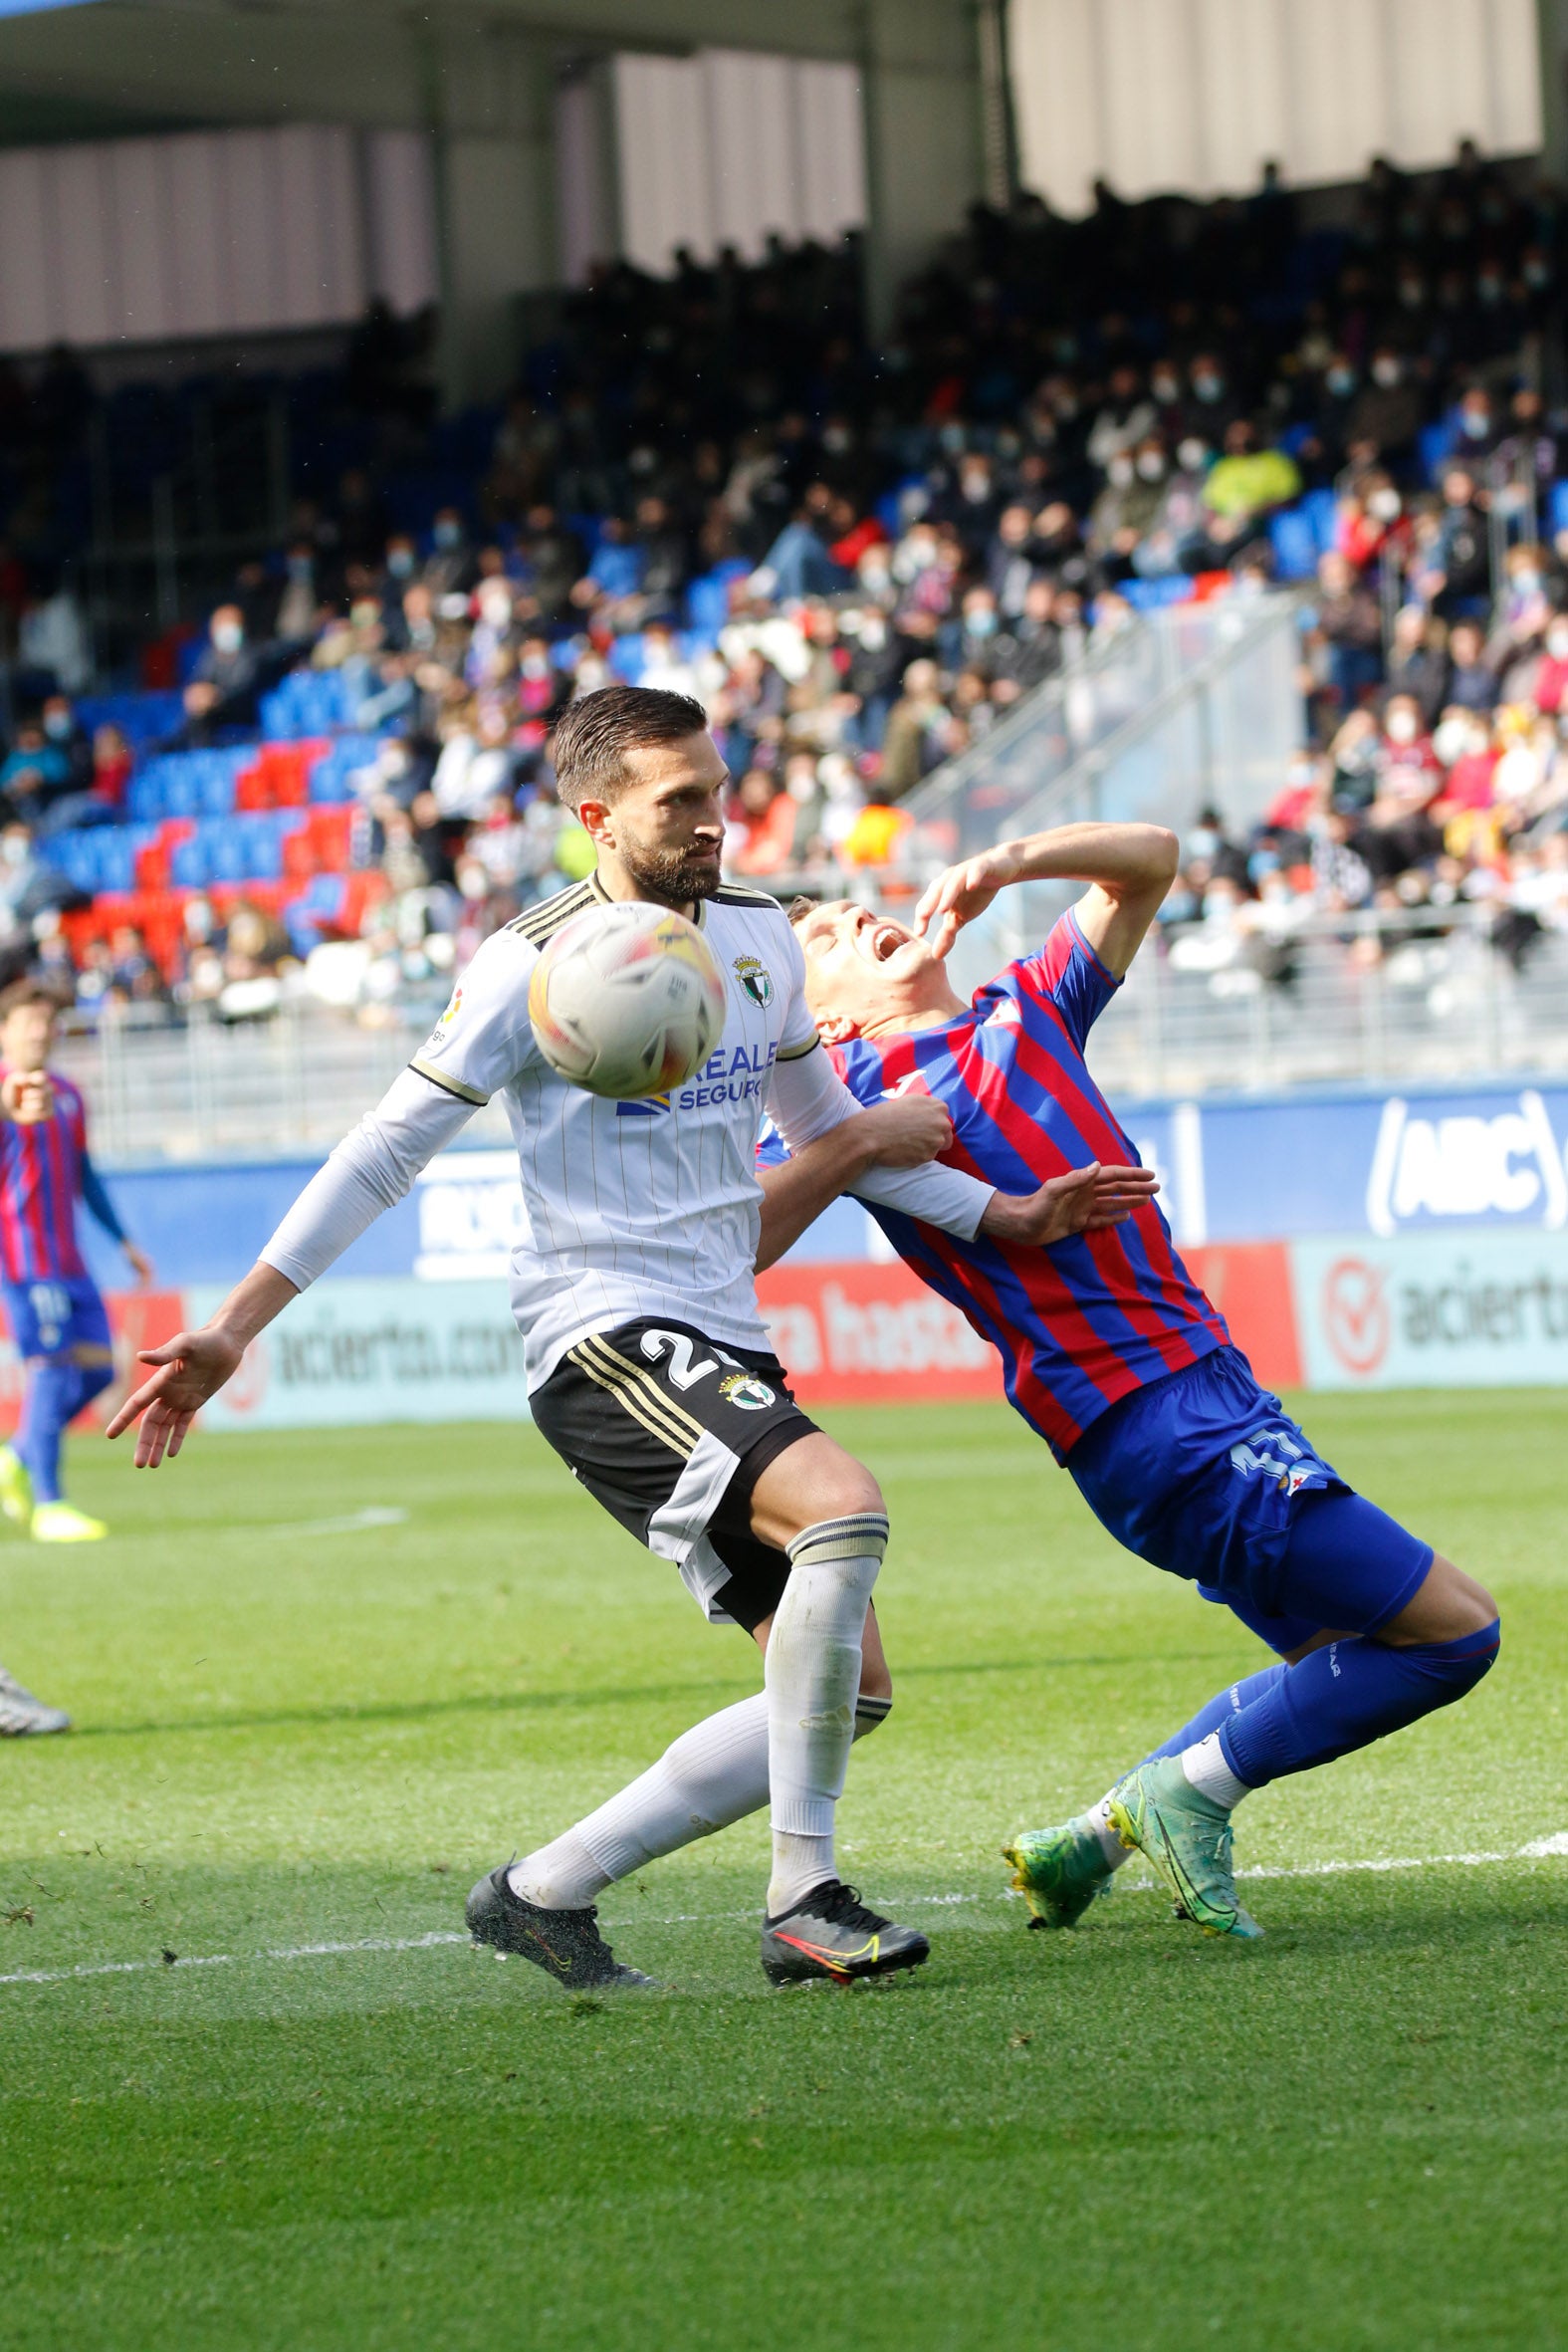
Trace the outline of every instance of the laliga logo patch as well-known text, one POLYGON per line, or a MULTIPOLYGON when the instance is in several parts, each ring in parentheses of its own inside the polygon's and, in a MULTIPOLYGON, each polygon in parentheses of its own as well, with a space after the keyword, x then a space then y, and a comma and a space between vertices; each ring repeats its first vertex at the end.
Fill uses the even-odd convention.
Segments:
POLYGON ((736 1372, 728 1375, 719 1382, 719 1393, 740 1410, 764 1410, 775 1401, 774 1392, 760 1379, 750 1373, 736 1372))
POLYGON ((435 1049, 444 1043, 447 1034, 459 1014, 463 1000, 463 990, 460 984, 455 988, 452 998, 440 1017, 427 1043, 428 1048, 435 1049))
POLYGON ((759 959, 751 955, 743 955, 734 959, 734 969, 746 994, 759 1009, 765 1009, 773 1002, 774 988, 771 976, 759 959))

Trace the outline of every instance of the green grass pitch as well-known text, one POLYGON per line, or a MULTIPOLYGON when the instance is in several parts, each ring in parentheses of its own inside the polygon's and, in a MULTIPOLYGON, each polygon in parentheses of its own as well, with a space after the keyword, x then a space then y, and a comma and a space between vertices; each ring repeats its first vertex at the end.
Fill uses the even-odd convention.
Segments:
POLYGON ((996 1849, 1010 1830, 1078 1807, 1259 1650, 1227 1616, 1116 1549, 1005 1407, 842 1414, 832 1424, 884 1477, 895 1534, 878 1596, 899 1691, 891 1723, 857 1751, 841 1819, 846 1873, 932 1933, 929 1968, 877 1989, 768 1991, 755 1954, 766 1836, 750 1822, 612 1892, 603 1912, 618 1950, 668 1983, 658 1997, 581 2000, 454 1939, 470 1879, 608 1793, 684 1726, 758 1682, 745 1637, 705 1627, 677 1583, 580 1497, 536 1435, 488 1425, 206 1441, 154 1478, 100 1445, 74 1445, 74 1495, 115 1523, 110 1542, 67 1551, 0 1543, 0 1657, 79 1718, 72 1739, 0 1745, 0 2337, 9 2352, 567 2348, 1042 2346, 1117 2352, 1240 2343, 1278 2352, 1562 2343, 1568 2124, 1568 1857, 1518 1852, 1567 1831, 1568 1590, 1562 1398, 1517 1394, 1308 1400, 1307 1424, 1346 1474, 1493 1585, 1505 1610, 1503 1661, 1473 1699, 1372 1752, 1248 1801, 1237 1844, 1267 1941, 1243 1950, 1200 1938, 1129 1872, 1075 1935, 1027 1935, 996 1849))

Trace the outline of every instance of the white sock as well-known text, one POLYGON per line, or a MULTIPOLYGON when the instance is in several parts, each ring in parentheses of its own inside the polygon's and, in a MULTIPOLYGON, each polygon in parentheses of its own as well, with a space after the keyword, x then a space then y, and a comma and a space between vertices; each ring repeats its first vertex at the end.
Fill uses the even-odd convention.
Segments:
POLYGON ((1129 1860, 1134 1849, 1124 1846, 1110 1822, 1109 1809, 1113 1788, 1079 1820, 1096 1836, 1108 1867, 1113 1870, 1120 1868, 1129 1860))
MULTIPOLYGON (((546 1908, 584 1908, 608 1885, 648 1863, 761 1809, 769 1800, 769 1697, 765 1691, 710 1716, 679 1737, 654 1765, 563 1835, 512 1866, 507 1878, 515 1894, 546 1908)), ((854 1735, 857 1740, 886 1719, 892 1700, 862 1697, 856 1702, 854 1735)))
POLYGON ((1180 1761, 1188 1782, 1221 1806, 1231 1810, 1249 1790, 1249 1786, 1235 1775, 1225 1760, 1219 1733, 1215 1732, 1183 1751, 1180 1761))
POLYGON ((836 1876, 833 1843, 834 1806, 842 1789, 853 1733, 864 1621, 888 1534, 884 1516, 867 1513, 816 1523, 789 1544, 790 1574, 774 1620, 766 1661, 773 1865, 767 1900, 769 1916, 777 1918, 819 1884, 836 1876))

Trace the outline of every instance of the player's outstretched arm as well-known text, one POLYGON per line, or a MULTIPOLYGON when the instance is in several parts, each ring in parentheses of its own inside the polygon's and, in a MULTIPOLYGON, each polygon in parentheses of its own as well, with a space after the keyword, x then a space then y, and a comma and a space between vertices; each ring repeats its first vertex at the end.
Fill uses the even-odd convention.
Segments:
POLYGON ((178 1453, 196 1412, 231 1376, 251 1339, 342 1253, 387 1208, 406 1195, 421 1167, 460 1132, 476 1105, 407 1070, 395 1080, 376 1109, 363 1118, 311 1180, 266 1246, 261 1259, 202 1332, 179 1334, 162 1348, 143 1351, 139 1359, 156 1367, 152 1378, 125 1400, 108 1430, 112 1438, 143 1416, 135 1453, 136 1467, 154 1467, 178 1453))
POLYGON ((154 1367, 151 1376, 122 1402, 106 1432, 112 1440, 140 1419, 134 1459, 136 1468, 157 1467, 166 1455, 177 1456, 197 1412, 233 1376, 250 1341, 298 1294, 297 1286, 264 1262, 259 1262, 202 1330, 179 1333, 161 1346, 138 1351, 137 1362, 154 1367))
POLYGON ((913 1169, 936 1157, 952 1140, 952 1125, 945 1109, 929 1097, 909 1095, 879 1103, 845 1119, 780 1165, 758 1169, 763 1195, 761 1231, 755 1270, 760 1273, 775 1264, 834 1199, 855 1187, 873 1167, 913 1169))
POLYGON ((1033 1195, 1017 1196, 995 1193, 979 1224, 981 1235, 1015 1246, 1046 1247, 1078 1234, 1118 1225, 1153 1199, 1159 1188, 1156 1173, 1141 1166, 1090 1164, 1046 1181, 1033 1195))
POLYGON ((948 868, 927 887, 917 907, 912 928, 927 937, 935 955, 945 958, 961 929, 988 908, 999 889, 1012 883, 1036 880, 1081 880, 1093 885, 1076 907, 1078 923, 1091 949, 1118 980, 1127 971, 1179 868, 1179 843, 1170 829, 1152 824, 1081 823, 1009 840, 948 868))

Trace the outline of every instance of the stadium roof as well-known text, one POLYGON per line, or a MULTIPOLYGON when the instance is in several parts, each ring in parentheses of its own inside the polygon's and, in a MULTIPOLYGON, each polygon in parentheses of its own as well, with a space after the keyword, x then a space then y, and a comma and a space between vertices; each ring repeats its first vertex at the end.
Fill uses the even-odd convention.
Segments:
MULTIPOLYGON (((863 47, 866 11, 852 0, 793 0, 786 10, 770 0, 430 0, 417 11, 391 0, 0 0, 0 144, 207 123, 307 119, 481 127, 495 97, 483 59, 513 45, 566 57, 617 48, 680 50, 709 45, 829 58, 854 58, 863 47)), ((915 0, 901 18, 913 32, 919 17, 968 17, 968 0, 915 0)))

